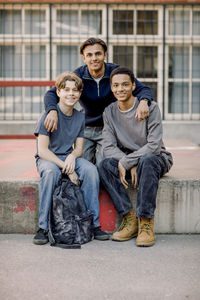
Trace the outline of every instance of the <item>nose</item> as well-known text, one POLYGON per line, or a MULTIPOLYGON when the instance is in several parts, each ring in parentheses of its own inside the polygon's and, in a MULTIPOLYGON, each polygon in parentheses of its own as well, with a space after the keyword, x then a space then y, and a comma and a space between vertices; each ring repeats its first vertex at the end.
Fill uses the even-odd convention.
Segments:
POLYGON ((123 86, 124 85, 120 84, 118 86, 118 91, 122 91, 123 90, 123 86))

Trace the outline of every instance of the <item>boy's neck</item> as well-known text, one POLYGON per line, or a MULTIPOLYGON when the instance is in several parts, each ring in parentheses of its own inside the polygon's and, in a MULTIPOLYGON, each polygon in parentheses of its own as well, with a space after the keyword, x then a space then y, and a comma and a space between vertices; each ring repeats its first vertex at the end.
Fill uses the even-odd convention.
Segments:
POLYGON ((73 111, 74 107, 75 106, 69 106, 71 107, 62 104, 62 103, 59 102, 58 105, 62 113, 67 116, 72 116, 73 111))
POLYGON ((135 97, 133 96, 132 95, 129 99, 129 100, 122 102, 124 101, 118 101, 118 105, 120 109, 120 110, 125 111, 126 111, 132 108, 135 102, 135 97))

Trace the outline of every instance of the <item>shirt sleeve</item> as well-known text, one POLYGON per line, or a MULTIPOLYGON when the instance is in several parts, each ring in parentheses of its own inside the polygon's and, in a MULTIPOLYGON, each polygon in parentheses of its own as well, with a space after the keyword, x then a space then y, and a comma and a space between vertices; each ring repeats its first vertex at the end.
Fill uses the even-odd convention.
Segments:
POLYGON ((161 153, 162 143, 162 136, 163 132, 162 127, 162 121, 160 112, 159 108, 157 104, 155 104, 153 108, 150 112, 150 117, 146 120, 142 120, 147 123, 147 144, 146 144, 138 150, 131 153, 121 158, 120 162, 124 167, 127 170, 138 164, 138 161, 140 157, 146 154, 155 154, 157 155, 161 153))
POLYGON ((40 134, 41 134, 45 135, 50 136, 50 132, 47 131, 45 125, 44 127, 44 123, 47 113, 44 113, 39 120, 34 131, 34 135, 37 136, 40 134))
POLYGON ((103 153, 105 157, 105 158, 109 158, 114 157, 114 158, 119 160, 125 155, 124 152, 121 151, 117 145, 117 140, 115 135, 114 130, 110 122, 109 123, 109 118, 108 109, 106 109, 103 114, 104 126, 102 133, 102 137, 103 139, 102 143, 103 149, 103 153))
POLYGON ((85 117, 81 112, 82 119, 82 123, 79 133, 77 137, 82 137, 80 138, 84 137, 85 122, 85 117))
POLYGON ((56 87, 53 87, 53 88, 47 91, 44 97, 44 100, 45 110, 48 115, 49 111, 53 110, 57 110, 57 104, 59 100, 59 99, 56 92, 56 87))
POLYGON ((147 99, 148 101, 149 106, 152 100, 153 100, 153 96, 152 91, 149 87, 145 85, 136 79, 135 80, 136 87, 133 93, 133 95, 137 97, 140 102, 143 99, 147 99))

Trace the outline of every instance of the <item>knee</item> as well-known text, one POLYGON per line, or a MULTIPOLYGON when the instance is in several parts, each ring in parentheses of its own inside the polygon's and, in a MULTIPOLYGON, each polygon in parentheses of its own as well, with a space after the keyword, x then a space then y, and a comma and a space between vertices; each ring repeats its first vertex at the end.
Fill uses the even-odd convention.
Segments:
POLYGON ((50 168, 48 168, 44 170, 43 171, 41 175, 41 177, 46 179, 47 180, 51 180, 55 179, 58 180, 61 176, 61 171, 58 169, 50 168))
POLYGON ((139 165, 147 165, 147 166, 152 164, 153 162, 154 164, 155 159, 155 155, 153 154, 147 154, 143 156, 142 156, 139 161, 139 165))
POLYGON ((85 163, 83 170, 84 176, 87 176, 88 179, 89 177, 91 181, 95 180, 93 181, 99 180, 99 176, 97 168, 95 165, 89 162, 88 161, 86 165, 85 163))
POLYGON ((105 158, 107 159, 104 159, 99 163, 98 168, 99 174, 104 173, 104 172, 109 170, 110 168, 110 161, 111 159, 109 158, 105 158))

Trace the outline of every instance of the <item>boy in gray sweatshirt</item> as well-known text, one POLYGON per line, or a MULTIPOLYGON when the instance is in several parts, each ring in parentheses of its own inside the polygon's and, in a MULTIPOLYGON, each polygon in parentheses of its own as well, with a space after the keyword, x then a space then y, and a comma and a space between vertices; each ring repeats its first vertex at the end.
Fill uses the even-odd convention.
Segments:
POLYGON ((126 68, 120 67, 113 70, 110 76, 112 92, 118 101, 110 105, 105 109, 103 117, 104 121, 103 138, 103 151, 105 158, 100 164, 99 169, 100 178, 105 188, 110 196, 119 215, 123 216, 121 224, 117 230, 112 236, 112 239, 118 241, 125 241, 137 235, 136 246, 149 246, 153 245, 155 241, 154 226, 154 213, 156 206, 156 197, 160 177, 169 171, 173 163, 172 155, 166 150, 162 140, 162 123, 160 111, 156 102, 152 102, 149 108, 150 112, 149 118, 139 122, 135 117, 136 112, 139 101, 132 94, 135 88, 135 79, 132 71, 126 68), (128 187, 128 179, 129 177, 134 187, 138 189, 136 205, 136 214, 133 210, 131 202, 126 190, 128 187))

